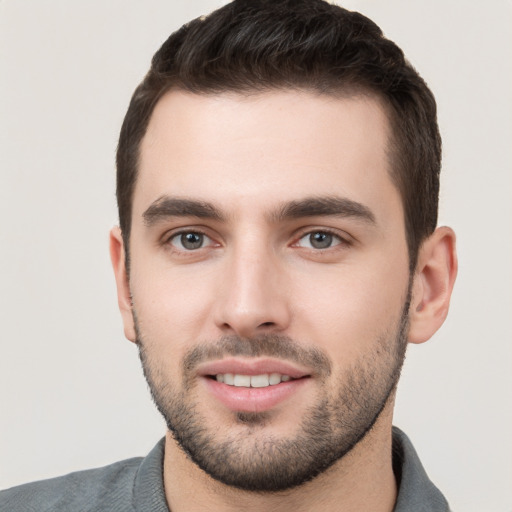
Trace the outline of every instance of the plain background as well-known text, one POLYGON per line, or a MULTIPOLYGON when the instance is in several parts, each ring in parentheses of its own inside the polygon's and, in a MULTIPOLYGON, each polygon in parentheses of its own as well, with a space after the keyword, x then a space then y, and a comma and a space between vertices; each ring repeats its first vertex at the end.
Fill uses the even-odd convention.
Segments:
MULTIPOLYGON (((0 0, 0 488, 146 454, 164 432, 164 425, 151 402, 140 369, 135 347, 124 340, 107 249, 109 228, 116 222, 114 156, 118 133, 131 93, 149 66, 150 57, 169 34, 187 20, 218 7, 219 1, 123 0, 81 2, 65 0, 0 0)), ((395 421, 411 437, 430 476, 449 498, 454 511, 477 512, 512 511, 512 206, 512 4, 510 0, 472 1, 349 0, 344 5, 368 15, 382 27, 387 36, 396 41, 431 86, 438 100, 440 126, 445 141, 440 223, 453 226, 458 235, 460 270, 448 322, 429 343, 410 347, 398 398, 395 421)))

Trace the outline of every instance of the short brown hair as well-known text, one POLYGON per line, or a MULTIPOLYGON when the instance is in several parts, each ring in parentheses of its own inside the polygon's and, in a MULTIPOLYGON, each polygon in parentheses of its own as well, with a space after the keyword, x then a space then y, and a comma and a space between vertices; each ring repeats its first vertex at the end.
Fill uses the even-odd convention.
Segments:
POLYGON ((411 271, 415 267, 419 245, 436 229, 441 158, 441 140, 437 124, 435 99, 425 82, 406 60, 400 48, 384 37, 379 27, 363 15, 320 0, 235 0, 207 16, 195 19, 172 34, 153 57, 150 70, 134 93, 122 126, 117 153, 117 196, 120 224, 127 252, 131 225, 132 203, 138 168, 140 146, 156 103, 168 90, 177 89, 199 94, 213 94, 228 91, 246 93, 278 89, 308 90, 331 95, 346 91, 360 91, 373 93, 383 99, 388 111, 392 132, 389 150, 392 178, 402 197, 411 271))

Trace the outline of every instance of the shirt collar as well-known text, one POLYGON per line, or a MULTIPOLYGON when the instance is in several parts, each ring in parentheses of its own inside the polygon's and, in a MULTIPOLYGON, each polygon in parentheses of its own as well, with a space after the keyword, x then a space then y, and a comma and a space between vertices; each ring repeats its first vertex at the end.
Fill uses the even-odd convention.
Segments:
POLYGON ((398 489, 398 494, 394 512, 409 512, 413 510, 416 512, 449 512, 449 506, 447 501, 437 487, 431 482, 420 461, 416 451, 408 437, 398 428, 393 427, 393 467, 397 481, 398 489))
MULTIPOLYGON (((409 438, 399 428, 393 427, 393 467, 398 487, 398 494, 394 512, 449 512, 449 507, 447 501, 435 485, 429 479, 409 438)), ((137 511, 169 512, 166 502, 163 479, 163 466, 165 439, 164 437, 142 461, 136 474, 133 489, 133 502, 137 511)))

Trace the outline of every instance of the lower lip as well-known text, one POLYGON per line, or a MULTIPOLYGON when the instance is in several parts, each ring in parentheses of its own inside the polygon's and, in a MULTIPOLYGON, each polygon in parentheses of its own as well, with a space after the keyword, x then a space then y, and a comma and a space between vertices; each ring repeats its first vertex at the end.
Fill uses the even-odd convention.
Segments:
POLYGON ((268 411, 289 398, 299 391, 309 379, 305 378, 297 379, 261 388, 253 388, 232 386, 222 383, 210 378, 205 378, 204 380, 208 390, 224 405, 234 412, 261 412, 268 411))

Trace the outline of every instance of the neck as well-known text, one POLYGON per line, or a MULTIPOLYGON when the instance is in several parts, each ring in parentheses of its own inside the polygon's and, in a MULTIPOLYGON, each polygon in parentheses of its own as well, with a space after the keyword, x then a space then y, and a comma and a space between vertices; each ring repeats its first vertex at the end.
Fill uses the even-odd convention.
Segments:
POLYGON ((300 512, 332 511, 355 512, 392 512, 395 503, 397 492, 392 466, 391 413, 385 409, 370 432, 344 457, 322 474, 311 481, 291 490, 277 493, 259 493, 240 490, 228 486, 213 479, 193 463, 183 452, 169 432, 166 438, 164 472, 165 494, 171 512, 200 511, 225 512, 238 511, 242 509, 246 512, 272 510, 300 512))

